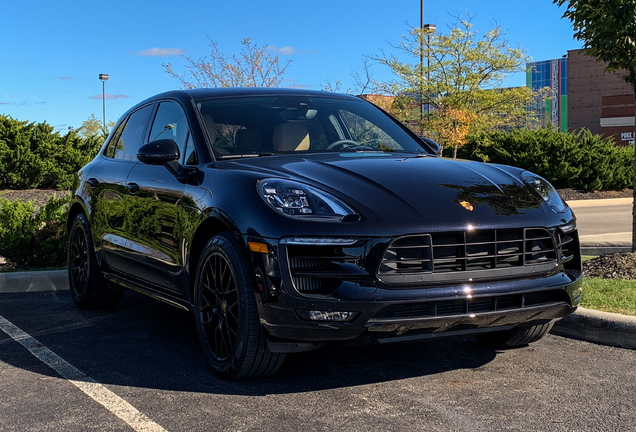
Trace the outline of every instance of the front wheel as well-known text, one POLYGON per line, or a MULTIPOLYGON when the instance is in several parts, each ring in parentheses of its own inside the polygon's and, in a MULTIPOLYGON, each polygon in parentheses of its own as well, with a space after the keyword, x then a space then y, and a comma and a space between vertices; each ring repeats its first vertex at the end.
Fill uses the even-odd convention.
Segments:
POLYGON ((81 213, 74 218, 68 237, 68 279, 70 291, 75 304, 80 308, 92 309, 113 307, 117 305, 123 296, 123 288, 108 285, 99 269, 94 250, 89 224, 85 214, 81 213))
POLYGON ((490 346, 505 348, 514 348, 524 346, 539 340, 549 332, 553 326, 553 322, 547 322, 549 323, 530 325, 520 325, 509 330, 492 332, 493 333, 485 333, 478 336, 478 339, 483 343, 490 346))
POLYGON ((254 292, 255 280, 254 272, 241 243, 230 233, 222 233, 213 237, 207 244, 199 260, 196 277, 194 298, 195 318, 198 336, 208 364, 223 378, 239 380, 268 376, 276 372, 282 364, 286 355, 272 352, 268 348, 264 332, 260 324, 254 292))

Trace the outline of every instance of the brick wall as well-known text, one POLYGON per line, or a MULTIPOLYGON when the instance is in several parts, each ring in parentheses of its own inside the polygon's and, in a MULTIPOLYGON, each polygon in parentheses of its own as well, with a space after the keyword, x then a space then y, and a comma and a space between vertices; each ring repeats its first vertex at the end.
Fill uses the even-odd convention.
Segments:
MULTIPOLYGON (((617 143, 621 143, 621 133, 634 132, 634 126, 625 125, 601 127, 601 118, 634 117, 634 101, 632 87, 622 79, 622 73, 604 73, 605 64, 597 61, 593 58, 583 54, 582 50, 568 51, 568 128, 571 132, 585 128, 589 129, 592 133, 610 135, 614 136, 617 143), (625 102, 627 98, 631 98, 631 106, 625 102)), ((612 124, 611 119, 605 122, 612 124)))

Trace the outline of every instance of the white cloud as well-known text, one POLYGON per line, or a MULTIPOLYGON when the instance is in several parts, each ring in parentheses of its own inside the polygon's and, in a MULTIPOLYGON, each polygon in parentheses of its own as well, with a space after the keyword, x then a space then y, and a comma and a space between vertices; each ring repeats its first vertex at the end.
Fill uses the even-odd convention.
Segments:
POLYGON ((60 76, 56 77, 57 80, 61 80, 63 81, 67 80, 71 80, 75 77, 69 76, 60 76))
POLYGON ((117 95, 106 93, 107 94, 103 95, 102 94, 90 96, 89 99, 97 99, 101 100, 103 96, 106 100, 127 99, 131 96, 125 95, 117 95))
POLYGON ((135 55, 146 56, 164 57, 169 56, 181 55, 185 53, 185 50, 180 49, 176 48, 151 48, 142 51, 136 52, 135 55))
POLYGON ((275 46, 271 45, 267 45, 266 48, 268 51, 272 51, 282 55, 291 55, 299 53, 291 46, 286 46, 279 48, 275 46))

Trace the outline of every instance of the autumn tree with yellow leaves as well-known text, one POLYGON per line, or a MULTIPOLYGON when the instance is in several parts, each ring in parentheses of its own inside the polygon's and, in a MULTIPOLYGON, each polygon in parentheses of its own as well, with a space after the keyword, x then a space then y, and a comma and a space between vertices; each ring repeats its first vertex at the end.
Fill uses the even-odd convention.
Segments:
POLYGON ((466 142, 466 135, 470 132, 506 128, 524 125, 527 117, 526 105, 536 96, 528 87, 505 88, 503 83, 511 74, 524 71, 529 58, 522 48, 510 46, 501 27, 496 26, 482 35, 474 29, 469 15, 466 20, 456 16, 456 21, 447 25, 446 31, 439 28, 435 31, 425 28, 411 27, 398 44, 392 46, 395 52, 391 55, 384 52, 372 59, 392 70, 395 80, 375 84, 381 93, 395 95, 395 102, 392 112, 422 135, 431 135, 445 146, 452 146, 454 155, 458 148, 466 142))

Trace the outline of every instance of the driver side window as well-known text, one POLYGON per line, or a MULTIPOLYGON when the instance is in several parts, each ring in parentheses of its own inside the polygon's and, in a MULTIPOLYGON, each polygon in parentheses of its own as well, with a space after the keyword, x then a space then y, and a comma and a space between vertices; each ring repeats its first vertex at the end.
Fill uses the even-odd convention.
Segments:
POLYGON ((371 122, 356 114, 345 110, 340 110, 340 116, 352 140, 360 144, 381 150, 400 150, 403 148, 398 143, 385 132, 371 122))
POLYGON ((190 138, 190 130, 186 115, 180 105, 172 101, 166 101, 160 103, 155 116, 149 138, 150 141, 161 139, 173 139, 177 144, 181 155, 180 160, 183 165, 187 162, 191 162, 197 157, 190 154, 185 155, 188 152, 193 153, 194 151, 190 138))

